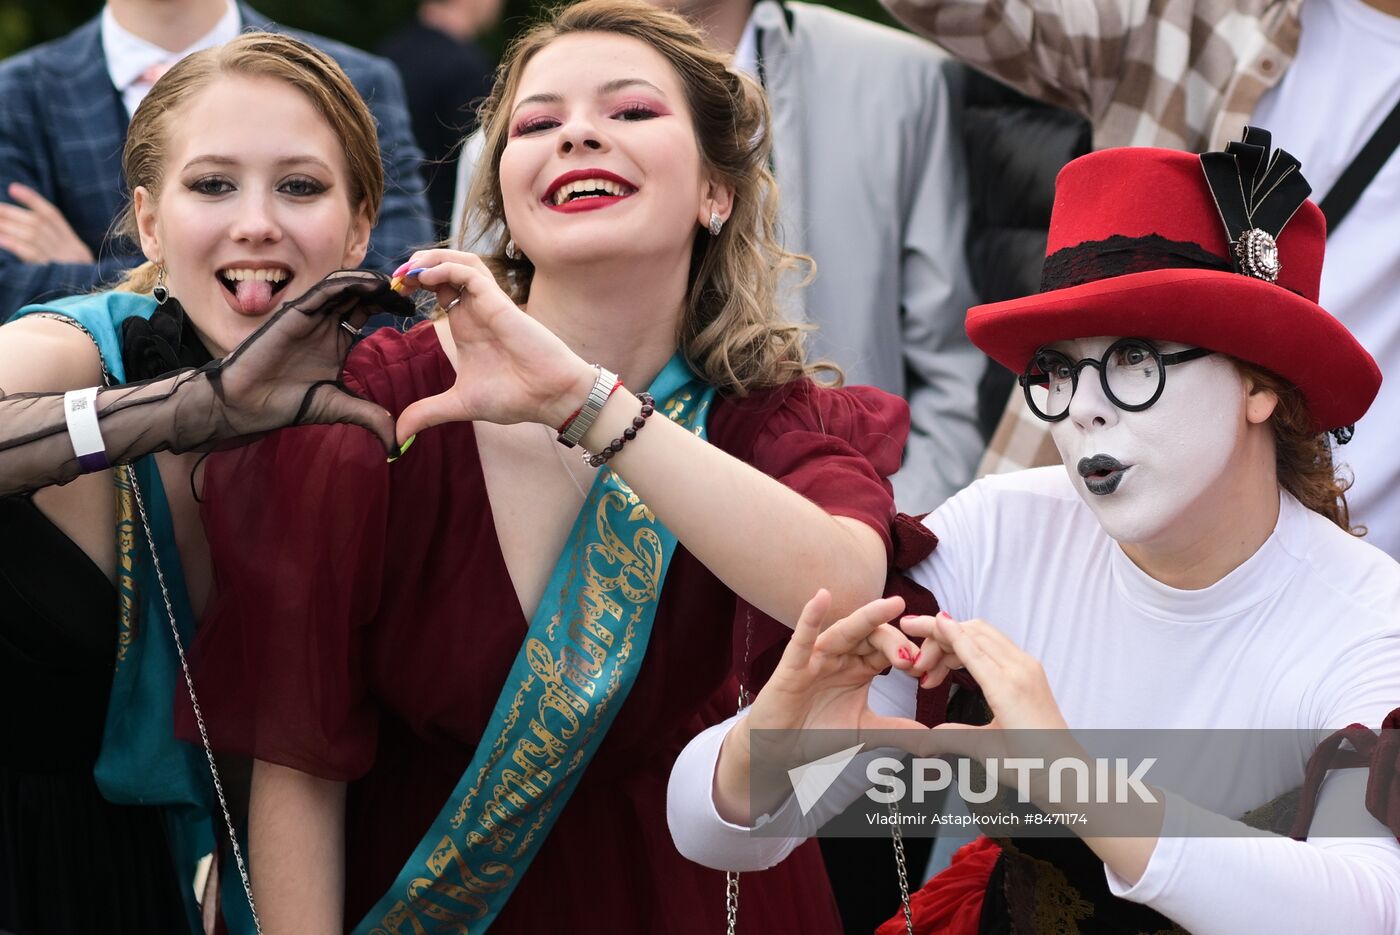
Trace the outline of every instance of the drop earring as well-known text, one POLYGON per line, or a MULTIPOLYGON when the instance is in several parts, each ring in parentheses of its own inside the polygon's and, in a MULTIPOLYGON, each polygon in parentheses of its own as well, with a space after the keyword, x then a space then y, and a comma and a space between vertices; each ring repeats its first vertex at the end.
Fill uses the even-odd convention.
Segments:
POLYGON ((158 305, 164 305, 169 298, 169 291, 166 285, 166 271, 164 265, 158 265, 156 282, 152 290, 152 295, 158 305))
POLYGON ((709 233, 714 237, 719 237, 724 224, 724 220, 719 216, 717 212, 712 211, 709 219, 708 228, 709 233))
POLYGON ((515 260, 521 259, 522 255, 518 249, 513 238, 508 238, 504 250, 505 255, 508 259, 515 260))

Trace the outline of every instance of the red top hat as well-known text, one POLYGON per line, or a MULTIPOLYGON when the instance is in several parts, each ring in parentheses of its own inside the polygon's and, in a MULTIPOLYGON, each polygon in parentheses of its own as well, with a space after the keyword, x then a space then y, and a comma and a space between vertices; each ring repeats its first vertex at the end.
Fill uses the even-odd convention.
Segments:
POLYGON ((1341 323, 1317 304, 1326 224, 1294 159, 1282 150, 1270 155, 1268 133, 1250 128, 1243 142, 1203 156, 1156 148, 1116 148, 1093 153, 1068 163, 1058 176, 1040 294, 971 308, 965 325, 973 342, 996 360, 1019 374, 1040 346, 1059 340, 1104 336, 1131 336, 1203 346, 1263 367, 1294 383, 1303 393, 1319 432, 1350 425, 1363 415, 1378 391, 1381 375, 1373 359, 1341 323))

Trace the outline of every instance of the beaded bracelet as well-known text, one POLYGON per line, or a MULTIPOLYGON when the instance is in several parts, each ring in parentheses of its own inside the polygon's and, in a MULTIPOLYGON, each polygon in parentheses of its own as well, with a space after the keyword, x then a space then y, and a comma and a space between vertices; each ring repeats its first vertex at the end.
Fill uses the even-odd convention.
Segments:
POLYGON ((601 467, 622 450, 626 443, 634 439, 640 429, 644 427, 646 421, 655 411, 654 397, 644 392, 637 395, 642 404, 639 415, 633 418, 631 426, 625 429, 620 437, 613 439, 611 443, 596 454, 584 454, 583 461, 593 468, 601 467))

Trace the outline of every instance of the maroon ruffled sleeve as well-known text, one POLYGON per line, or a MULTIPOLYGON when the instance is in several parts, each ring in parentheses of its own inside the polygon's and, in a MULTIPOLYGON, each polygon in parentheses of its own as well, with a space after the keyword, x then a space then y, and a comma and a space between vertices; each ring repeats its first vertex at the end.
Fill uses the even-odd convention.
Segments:
POLYGON ((779 405, 766 417, 755 439, 750 464, 806 497, 830 514, 858 519, 879 533, 889 556, 892 548, 891 524, 896 516, 889 477, 899 470, 911 423, 906 401, 873 387, 862 386, 839 389, 821 388, 805 380, 792 384, 779 405))
MULTIPOLYGON (((726 400, 711 421, 711 439, 726 438, 725 448, 736 453, 747 450, 746 462, 801 494, 831 515, 856 519, 872 528, 884 543, 887 559, 894 558, 893 524, 896 516, 890 477, 899 469, 910 425, 907 402, 874 387, 822 388, 805 379, 740 400, 726 400), (752 443, 734 445, 726 440, 734 432, 750 434, 752 443)), ((749 692, 756 692, 769 678, 792 631, 740 599, 736 605, 735 666, 749 692)))
MULTIPOLYGON (((368 771, 376 752, 377 714, 366 685, 364 657, 367 625, 378 605, 384 565, 389 477, 382 447, 371 434, 355 425, 300 427, 277 432, 247 447, 215 454, 207 460, 202 512, 215 572, 215 588, 196 640, 195 684, 214 749, 254 757, 330 779, 350 780, 368 771)), ((198 739, 186 701, 180 704, 178 730, 186 739, 198 739)), ((347 386, 365 396, 363 385, 347 373, 347 386)))

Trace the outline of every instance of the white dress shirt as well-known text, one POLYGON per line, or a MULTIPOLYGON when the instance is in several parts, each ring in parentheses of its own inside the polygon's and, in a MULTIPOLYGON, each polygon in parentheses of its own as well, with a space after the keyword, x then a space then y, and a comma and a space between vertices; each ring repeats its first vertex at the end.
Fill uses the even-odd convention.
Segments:
POLYGON ((153 68, 161 73, 189 54, 231 41, 238 36, 241 29, 241 19, 237 5, 230 1, 224 14, 210 31, 183 50, 171 51, 141 38, 120 25, 108 5, 104 5, 101 24, 102 45, 110 76, 114 86, 121 94, 129 118, 154 84, 153 68))

